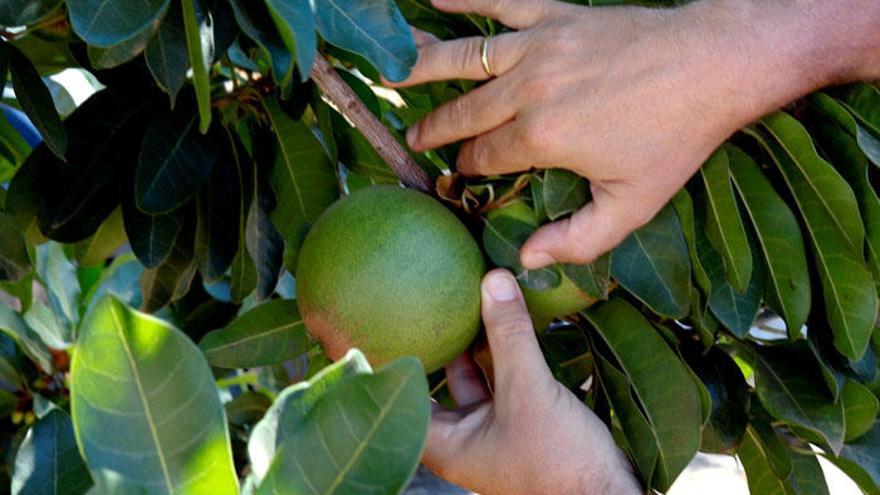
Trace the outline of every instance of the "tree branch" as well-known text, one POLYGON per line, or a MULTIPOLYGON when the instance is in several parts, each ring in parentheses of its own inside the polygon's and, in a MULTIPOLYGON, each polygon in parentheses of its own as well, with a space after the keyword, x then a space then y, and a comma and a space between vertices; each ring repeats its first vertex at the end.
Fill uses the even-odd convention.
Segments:
POLYGON ((371 144, 379 155, 384 159, 406 186, 430 194, 434 192, 433 184, 428 175, 415 161, 384 125, 379 121, 341 77, 336 72, 332 65, 323 57, 317 56, 315 62, 311 77, 327 98, 346 116, 371 144))

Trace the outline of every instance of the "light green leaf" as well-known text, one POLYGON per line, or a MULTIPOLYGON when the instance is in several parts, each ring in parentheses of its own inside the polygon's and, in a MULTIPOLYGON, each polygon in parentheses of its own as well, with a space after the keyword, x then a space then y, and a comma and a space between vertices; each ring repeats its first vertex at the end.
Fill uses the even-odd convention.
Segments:
POLYGON ((816 263, 822 284, 827 316, 833 332, 835 347, 844 355, 855 360, 861 358, 867 348, 877 311, 876 289, 870 273, 863 263, 864 229, 853 192, 839 174, 826 162, 817 155, 810 137, 802 126, 787 114, 780 112, 763 119, 762 124, 772 134, 773 139, 761 139, 782 173, 797 203, 812 240, 816 263))
POLYGON ((620 299, 615 298, 592 308, 584 314, 613 354, 622 372, 626 374, 634 393, 649 423, 653 429, 660 456, 654 487, 662 491, 666 489, 691 460, 699 447, 702 422, 701 399, 699 390, 684 364, 652 325, 632 306, 620 299))
POLYGON ((76 34, 90 45, 101 47, 107 47, 118 44, 136 36, 162 18, 171 0, 146 0, 142 2, 133 3, 126 0, 67 0, 66 3, 72 27, 76 34))
POLYGON ((77 449, 72 421, 68 415, 58 408, 54 408, 33 425, 17 450, 11 488, 12 495, 56 495, 60 493, 67 495, 80 495, 86 492, 92 484, 91 477, 77 449))
POLYGON ((122 212, 121 208, 117 208, 101 225, 91 237, 75 245, 75 258, 80 266, 94 266, 105 262, 127 239, 124 229, 122 212))
POLYGON ((237 481, 232 459, 225 416, 210 370, 198 349, 186 335, 162 321, 134 311, 111 296, 98 303, 83 326, 71 370, 71 406, 77 441, 89 467, 97 477, 121 479, 125 485, 138 486, 153 493, 226 494, 237 494, 237 481))
POLYGON ((211 101, 209 72, 214 56, 214 40, 213 23, 209 15, 198 15, 203 9, 198 0, 182 0, 182 9, 186 42, 190 62, 193 72, 193 79, 200 121, 199 130, 202 134, 207 134, 211 121, 211 101))
POLYGON ((210 365, 217 367, 226 368, 249 368, 283 363, 309 350, 310 343, 306 330, 297 308, 296 301, 279 299, 267 302, 257 306, 240 316, 224 328, 210 332, 198 344, 210 365))
POLYGON ((547 169, 544 174, 542 195, 544 207, 547 217, 551 220, 555 220, 569 213, 576 211, 586 203, 590 196, 589 183, 577 174, 563 169, 547 169))
POLYGON ((392 81, 403 81, 409 74, 418 57, 418 52, 409 27, 393 0, 315 0, 313 3, 318 31, 329 43, 362 56, 368 60, 387 78, 392 81))
POLYGON ((420 362, 414 358, 408 357, 396 360, 373 374, 355 375, 332 389, 319 399, 298 429, 282 442, 271 466, 257 493, 289 494, 310 493, 340 494, 353 493, 400 493, 416 470, 426 436, 430 413, 427 382, 420 362), (375 463, 376 458, 382 459, 380 468, 375 463))
POLYGON ((880 406, 878 400, 868 388, 856 381, 847 378, 841 397, 843 402, 845 423, 845 441, 850 442, 871 430, 875 423, 880 406))
POLYGON ((309 0, 266 0, 266 4, 281 37, 289 52, 296 54, 296 61, 301 80, 306 81, 310 76, 316 54, 317 40, 313 14, 309 0))
POLYGON ((766 273, 764 288, 764 296, 767 304, 780 313, 785 321, 791 337, 798 335, 809 313, 811 302, 811 287, 803 239, 797 219, 752 159, 738 148, 728 144, 728 155, 730 159, 730 172, 744 206, 750 218, 763 256, 766 273))
POLYGON ((728 280, 733 288, 740 292, 745 291, 751 278, 752 264, 751 252, 744 228, 734 196, 730 180, 729 163, 727 148, 722 146, 704 164, 700 172, 706 195, 706 223, 709 239, 717 252, 722 256, 728 280))
POLYGON ((36 268, 37 274, 46 287, 49 301, 54 312, 61 319, 63 324, 69 329, 75 328, 79 321, 79 305, 81 294, 81 289, 75 267, 68 259, 61 244, 51 242, 36 247, 36 268))
POLYGON ((688 250, 678 218, 671 206, 665 206, 652 221, 630 234, 612 253, 612 274, 624 288, 650 307, 657 314, 669 317, 682 317, 687 314, 690 301, 690 266, 688 250))

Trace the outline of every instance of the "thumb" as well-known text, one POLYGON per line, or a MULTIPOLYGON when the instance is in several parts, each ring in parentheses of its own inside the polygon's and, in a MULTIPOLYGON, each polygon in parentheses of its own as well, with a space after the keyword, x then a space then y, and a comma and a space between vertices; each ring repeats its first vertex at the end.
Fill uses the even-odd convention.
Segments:
POLYGON ((629 201, 618 200, 602 190, 595 190, 593 200, 569 218, 546 225, 537 230, 524 244, 520 254, 521 262, 526 268, 535 269, 552 264, 556 262, 582 264, 589 263, 616 246, 634 230, 649 221, 655 212, 629 201))
POLYGON ((496 397, 504 397, 510 391, 522 390, 522 385, 534 385, 543 380, 553 378, 545 361, 536 337, 526 305, 516 279, 509 271, 498 269, 490 272, 485 276, 482 285, 482 315, 492 358, 496 397))

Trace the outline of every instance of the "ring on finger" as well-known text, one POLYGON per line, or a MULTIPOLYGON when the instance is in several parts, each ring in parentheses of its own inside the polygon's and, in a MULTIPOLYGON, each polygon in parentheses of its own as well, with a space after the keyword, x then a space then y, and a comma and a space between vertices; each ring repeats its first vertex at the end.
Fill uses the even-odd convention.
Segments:
POLYGON ((480 54, 482 67, 488 77, 493 78, 497 76, 497 75, 493 70, 489 62, 488 52, 489 48, 489 43, 492 37, 490 36, 485 36, 482 41, 481 45, 480 54))

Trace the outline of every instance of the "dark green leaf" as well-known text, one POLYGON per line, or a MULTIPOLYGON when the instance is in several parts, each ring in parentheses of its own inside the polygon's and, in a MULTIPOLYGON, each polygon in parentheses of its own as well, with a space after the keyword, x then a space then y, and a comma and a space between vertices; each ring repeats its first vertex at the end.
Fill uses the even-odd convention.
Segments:
POLYGON ((544 172, 542 196, 544 207, 547 217, 551 220, 555 220, 569 213, 576 211, 586 203, 590 196, 589 183, 577 174, 563 169, 549 169, 544 172))
POLYGON ((182 228, 188 208, 180 208, 166 214, 152 214, 144 213, 137 208, 132 194, 126 198, 123 207, 124 227, 132 250, 142 264, 148 268, 155 268, 162 264, 168 257, 182 228))
POLYGON ((197 266, 194 260, 193 246, 194 242, 193 231, 195 227, 191 212, 187 210, 185 219, 166 260, 156 268, 144 270, 141 281, 141 290, 143 295, 142 310, 149 313, 154 313, 169 303, 182 297, 188 292, 196 272, 197 266))
POLYGON ((696 244, 695 223, 693 199, 686 189, 683 188, 672 198, 671 203, 675 209, 678 216, 687 245, 692 268, 693 268, 694 278, 700 288, 707 294, 711 293, 711 282, 705 268, 702 266, 697 253, 696 244))
POLYGON ((147 46, 144 53, 146 62, 157 83, 169 96, 171 100, 171 107, 173 108, 178 93, 186 80, 187 72, 190 66, 183 16, 179 2, 172 2, 167 13, 154 37, 147 46))
POLYGON ((294 61, 292 52, 288 50, 272 19, 267 6, 261 1, 229 0, 234 12, 235 18, 243 33, 259 45, 271 63, 273 79, 282 87, 291 77, 294 61))
POLYGON ((7 45, 3 48, 9 52, 13 87, 17 99, 35 127, 39 130, 47 146, 52 150, 55 155, 63 160, 67 152, 68 142, 68 136, 54 105, 51 94, 37 71, 28 59, 15 47, 7 45))
POLYGON ((13 338, 27 356, 42 368, 43 371, 50 372, 53 370, 53 363, 50 353, 40 338, 27 324, 24 320, 21 315, 5 304, 0 304, 0 331, 13 338))
POLYGON ((96 46, 89 46, 87 52, 90 63, 96 68, 101 69, 108 69, 116 67, 132 60, 143 52, 160 27, 159 19, 145 29, 133 37, 122 42, 105 48, 101 48, 96 46))
POLYGON ((394 1, 387 0, 315 0, 314 5, 317 28, 323 37, 332 44, 363 56, 379 69, 382 74, 391 81, 400 81, 408 77, 411 68, 416 62, 418 54, 410 29, 394 1))
POLYGON ((136 36, 162 18, 171 0, 146 0, 142 2, 133 3, 126 0, 67 0, 66 3, 72 27, 76 34, 90 45, 101 47, 107 47, 118 44, 136 36))
POLYGON ((636 309, 620 299, 612 299, 589 310, 585 314, 609 348, 633 388, 633 392, 653 430, 660 455, 655 486, 659 490, 665 490, 690 461, 699 447, 702 419, 700 393, 688 370, 655 329, 636 309))
POLYGON ((197 125, 197 117, 184 108, 179 108, 176 112, 162 114, 153 121, 144 137, 135 180, 135 191, 138 208, 147 213, 165 213, 177 208, 183 204, 196 193, 203 180, 210 174, 218 155, 218 150, 212 138, 199 133, 197 125))
MULTIPOLYGON (((880 492, 880 422, 876 422, 869 432, 857 439, 844 445, 840 453, 840 458, 858 466, 865 473, 869 475, 873 483, 873 490, 866 490, 866 492, 875 493, 880 492)), ((841 466, 848 474, 856 480, 864 490, 867 484, 853 476, 852 469, 841 466)))
POLYGON ((261 304, 242 315, 224 328, 209 333, 200 341, 199 346, 206 357, 210 365, 223 368, 249 368, 283 363, 307 351, 310 345, 306 330, 297 308, 296 301, 278 299, 261 304))
POLYGON ((526 270, 519 262, 519 250, 529 236, 536 230, 535 226, 522 222, 512 215, 509 208, 493 210, 491 215, 485 220, 482 238, 483 245, 490 259, 498 266, 509 269, 514 273, 521 284, 531 289, 538 290, 545 290, 558 286, 561 281, 561 276, 555 268, 549 267, 536 270, 526 270))
POLYGON ((17 228, 13 225, 14 221, 12 217, 8 215, 0 213, 0 280, 16 282, 25 277, 31 271, 31 264, 25 240, 17 228))
POLYGON ((254 190, 253 182, 254 176, 254 169, 253 164, 236 135, 231 132, 228 128, 224 127, 224 132, 228 139, 229 154, 224 158, 232 161, 237 178, 236 182, 240 188, 237 196, 240 201, 237 206, 238 230, 237 250, 232 262, 230 288, 230 298, 235 303, 239 303, 256 288, 257 278, 255 265, 248 252, 246 243, 248 214, 251 206, 254 190))
POLYGON ((706 222, 708 237, 716 251, 720 254, 723 260, 728 281, 735 290, 741 292, 746 290, 751 279, 752 263, 751 251, 746 234, 733 193, 730 177, 728 152, 726 147, 720 147, 703 166, 700 173, 705 190, 706 204, 706 222))
POLYGON ((420 361, 409 357, 392 362, 374 374, 357 374, 330 390, 318 400, 301 426, 280 444, 271 466, 257 493, 297 494, 309 491, 329 494, 358 492, 399 493, 416 470, 426 435, 430 414, 427 383, 420 361), (382 477, 374 476, 376 458, 382 458, 382 477))
MULTIPOLYGON (((218 280, 226 271, 236 254, 241 236, 240 230, 242 203, 239 172, 230 148, 224 146, 212 171, 205 181, 197 197, 197 212, 198 220, 195 243, 195 253, 202 276, 208 281, 218 280)), ((218 132, 213 135, 229 144, 224 133, 218 132)))
POLYGON ((18 169, 10 181, 6 193, 4 208, 5 213, 11 216, 18 231, 22 233, 28 243, 35 245, 46 241, 46 237, 40 232, 37 217, 42 196, 42 189, 45 184, 45 177, 41 173, 44 168, 41 164, 53 161, 55 157, 45 145, 39 145, 29 155, 25 161, 18 169))
POLYGON ((630 234, 612 253, 611 272, 620 284, 658 314, 669 317, 682 317, 687 314, 690 300, 690 267, 688 250, 678 218, 670 205, 659 212, 651 222, 630 234))
POLYGON ((845 441, 850 442, 871 430, 877 418, 878 411, 880 411, 880 402, 867 387, 853 380, 847 379, 840 398, 843 402, 845 422, 845 441))
POLYGON ((229 423, 236 425, 252 425, 261 419, 272 404, 272 400, 266 394, 258 392, 248 391, 236 397, 232 400, 224 405, 224 407, 229 423))
POLYGON ((232 462, 225 416, 210 370, 198 349, 186 335, 162 321, 134 311, 111 296, 98 303, 83 326, 71 367, 71 392, 72 414, 80 447, 99 487, 111 480, 164 493, 190 493, 237 494, 237 480, 232 462))
POLYGON ((5 0, 0 3, 0 26, 9 27, 17 27, 31 25, 43 19, 61 4, 63 0, 5 0))
POLYGON ((794 215, 752 159, 741 150, 730 145, 728 149, 731 174, 745 208, 749 215, 763 256, 766 275, 764 286, 764 296, 767 304, 780 313, 785 320, 790 336, 798 336, 809 313, 811 301, 811 288, 803 240, 798 223, 794 215))
POLYGON ((555 378, 561 383, 571 390, 576 391, 587 381, 593 370, 593 358, 590 352, 586 336, 580 330, 554 329, 553 331, 538 334, 539 342, 544 355, 555 378))
POLYGON ((859 359, 866 351, 877 311, 876 289, 870 273, 862 262, 864 237, 864 229, 853 192, 839 174, 826 162, 818 157, 809 136, 800 124, 790 116, 780 112, 765 118, 762 122, 774 139, 761 140, 776 162, 797 202, 812 239, 822 286, 828 320, 834 333, 834 344, 840 352, 852 359, 859 359))
POLYGON ((210 126, 212 114, 211 107, 211 92, 209 76, 209 70, 214 57, 214 41, 213 22, 210 16, 202 14, 203 8, 198 0, 182 0, 182 9, 186 42, 190 62, 193 72, 193 79, 200 122, 199 129, 202 134, 206 134, 210 126))
POLYGON ((748 420, 749 388, 740 370, 728 354, 718 348, 714 348, 705 355, 687 360, 693 370, 706 387, 711 399, 711 410, 709 420, 702 429, 701 451, 715 453, 732 453, 737 447, 743 437, 748 420))
POLYGON ((588 264, 584 265, 578 265, 566 264, 562 266, 563 273, 582 291, 589 296, 596 299, 602 299, 607 298, 611 282, 610 278, 611 262, 611 256, 609 252, 588 264))
POLYGON ((16 453, 15 466, 11 489, 12 495, 54 495, 59 493, 78 495, 85 493, 92 484, 91 477, 77 449, 73 425, 69 416, 60 409, 53 408, 31 428, 16 453))
MULTIPOLYGON (((793 470, 790 481, 795 492, 799 495, 830 495, 829 491, 829 487, 822 469, 815 454, 807 454, 791 451, 791 458, 793 470)), ((805 449, 809 449, 809 445, 800 446, 805 449)))
POLYGON ((349 170, 356 173, 369 178, 376 183, 398 184, 399 180, 394 172, 358 130, 345 124, 344 128, 336 130, 335 137, 338 141, 339 160, 344 163, 349 170))
MULTIPOLYGON (((259 159, 253 170, 254 178, 251 182, 254 186, 253 197, 248 214, 246 233, 246 243, 247 251, 256 268, 256 281, 257 300, 262 301, 270 297, 275 289, 283 262, 284 241, 270 217, 275 201, 268 183, 267 170, 270 165, 264 157, 259 159)), ((259 157, 266 152, 267 143, 257 143, 256 152, 259 157)))
POLYGON ((289 52, 296 54, 296 61, 300 76, 303 81, 309 78, 316 53, 317 40, 313 14, 309 0, 266 0, 268 9, 274 20, 280 35, 289 52))
POLYGON ((103 222, 95 233, 87 239, 76 244, 75 249, 75 258, 80 266, 92 266, 104 263, 106 259, 112 256, 126 240, 126 235, 124 230, 122 210, 118 208, 103 222))
POLYGON ((751 425, 747 430, 737 453, 746 473, 750 493, 765 495, 790 495, 791 486, 785 477, 781 478, 772 469, 768 450, 755 429, 751 425))

